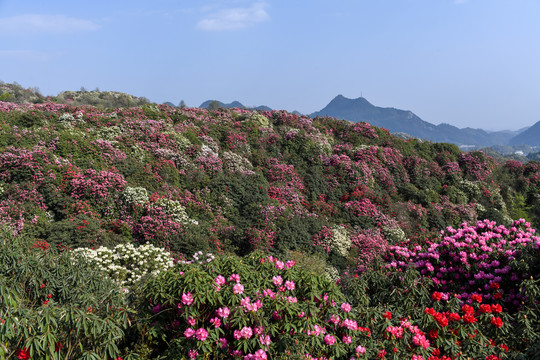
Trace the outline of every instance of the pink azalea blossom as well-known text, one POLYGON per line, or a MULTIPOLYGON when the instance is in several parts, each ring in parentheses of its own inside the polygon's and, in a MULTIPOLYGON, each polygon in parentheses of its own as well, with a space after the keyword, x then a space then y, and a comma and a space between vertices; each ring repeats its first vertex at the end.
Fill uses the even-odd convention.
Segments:
POLYGON ((217 315, 222 318, 226 318, 230 315, 230 311, 228 307, 223 307, 216 310, 217 315))
POLYGON ((273 276, 272 281, 275 286, 280 286, 282 284, 283 280, 281 276, 273 276))
POLYGON ((251 338, 252 334, 253 336, 253 331, 251 327, 243 327, 240 331, 241 336, 245 338, 246 339, 251 338))
POLYGON ((346 312, 350 312, 351 310, 351 305, 348 303, 342 303, 341 308, 342 311, 346 312))
POLYGON ((324 338, 324 342, 328 345, 333 345, 335 342, 335 337, 332 335, 326 335, 324 338))
POLYGON ((296 261, 290 260, 288 261, 287 261, 285 265, 287 269, 289 269, 296 265, 296 261))
POLYGON ((233 286, 233 293, 236 294, 242 294, 244 290, 244 286, 242 284, 238 283, 233 286))
POLYGON ((194 299, 192 294, 188 292, 189 293, 183 293, 182 296, 182 302, 184 305, 188 305, 188 306, 192 304, 194 299))
POLYGON ((190 359, 195 359, 198 355, 198 351, 194 349, 192 349, 188 351, 188 355, 190 359))
POLYGON ((189 338, 195 334, 195 330, 194 330, 191 328, 187 328, 184 332, 185 337, 188 338, 189 338))
POLYGON ((218 286, 222 286, 226 283, 226 279, 221 275, 219 275, 214 279, 215 282, 218 286))
POLYGON ((197 340, 202 341, 206 340, 206 339, 208 336, 208 332, 207 330, 203 328, 199 328, 195 333, 195 338, 196 336, 197 340))
POLYGON ((219 341, 219 346, 222 350, 223 349, 227 347, 227 339, 223 338, 219 338, 218 343, 219 341))
POLYGON ((285 284, 285 288, 291 291, 295 289, 295 285, 293 281, 286 281, 285 284))
POLYGON ((366 348, 360 345, 358 347, 357 345, 356 352, 357 354, 361 354, 361 355, 366 353, 366 348))
POLYGON ((221 320, 219 318, 215 317, 211 319, 210 322, 215 327, 217 328, 221 326, 221 320))
POLYGON ((271 339, 269 335, 261 335, 259 336, 259 340, 261 344, 261 345, 265 346, 269 346, 271 343, 271 339))

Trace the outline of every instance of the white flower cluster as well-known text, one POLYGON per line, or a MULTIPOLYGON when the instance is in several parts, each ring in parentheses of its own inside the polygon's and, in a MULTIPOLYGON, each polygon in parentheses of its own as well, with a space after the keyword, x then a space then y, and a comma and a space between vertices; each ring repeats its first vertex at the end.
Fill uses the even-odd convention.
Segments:
POLYGON ((256 173, 253 170, 253 166, 250 161, 246 158, 233 152, 229 151, 223 152, 224 169, 230 173, 240 173, 246 175, 252 175, 256 173))
POLYGON ((467 194, 469 203, 470 202, 474 202, 478 200, 480 198, 481 192, 480 188, 477 183, 467 180, 462 180, 460 183, 461 190, 462 190, 467 194))
POLYGON ((118 126, 109 126, 107 127, 103 127, 99 129, 98 134, 98 138, 109 141, 112 141, 118 136, 122 133, 122 129, 118 126))
POLYGON ((165 135, 171 135, 174 139, 180 151, 183 151, 191 145, 191 141, 179 132, 173 130, 175 129, 171 129, 170 131, 166 131, 162 133, 165 135))
POLYGON ((130 157, 138 160, 143 163, 146 155, 146 152, 137 144, 135 144, 131 146, 132 153, 131 151, 130 157))
POLYGON ((214 255, 210 253, 205 254, 201 251, 197 251, 199 252, 194 253, 192 257, 192 260, 180 261, 181 263, 186 264, 190 264, 194 263, 201 264, 209 263, 215 259, 214 255))
POLYGON ((164 212, 172 217, 176 221, 185 224, 191 223, 196 225, 199 223, 194 220, 189 218, 186 212, 184 207, 181 205, 179 201, 164 198, 158 199, 155 203, 155 207, 160 207, 164 212))
POLYGON ((340 276, 339 275, 339 271, 334 267, 330 265, 328 265, 325 269, 325 275, 327 279, 334 282, 338 280, 340 276))
POLYGON ((79 248, 72 250, 76 262, 79 257, 84 258, 100 267, 108 277, 112 279, 122 287, 127 288, 131 286, 144 277, 148 275, 154 276, 170 268, 175 264, 169 252, 161 248, 155 247, 149 243, 135 248, 132 244, 120 244, 111 249, 102 246, 96 250, 85 248, 79 248))
POLYGON ((253 112, 249 117, 248 119, 259 125, 261 127, 268 127, 270 126, 270 122, 269 119, 262 115, 256 112, 253 112))
POLYGON ((148 193, 146 189, 142 187, 126 187, 122 194, 124 200, 129 204, 142 205, 146 204, 149 200, 148 193))
POLYGON ((383 226, 382 231, 382 232, 387 240, 392 243, 397 243, 402 241, 405 240, 405 232, 398 226, 383 226))
POLYGON ((330 155, 332 152, 332 147, 334 143, 334 141, 331 137, 324 134, 317 134, 310 137, 312 138, 312 139, 316 145, 317 149, 319 152, 319 154, 323 154, 330 155))
POLYGON ((62 114, 59 118, 59 122, 62 124, 67 127, 71 127, 71 126, 76 124, 85 123, 82 112, 77 112, 75 117, 71 114, 66 112, 62 114))
POLYGON ((2 184, 1 186, 0 184, 0 195, 2 195, 4 193, 5 189, 2 184))
POLYGON ((220 150, 219 144, 217 143, 215 139, 210 136, 204 135, 202 135, 198 137, 203 143, 205 145, 209 147, 215 153, 214 156, 217 156, 220 150))
POLYGON ((204 143, 201 147, 201 155, 204 157, 210 157, 210 156, 214 157, 218 157, 218 154, 209 146, 205 144, 204 143))
POLYGON ((335 251, 339 254, 345 257, 348 255, 352 242, 350 238, 348 229, 344 225, 340 225, 333 227, 332 232, 333 234, 330 241, 330 248, 335 251))

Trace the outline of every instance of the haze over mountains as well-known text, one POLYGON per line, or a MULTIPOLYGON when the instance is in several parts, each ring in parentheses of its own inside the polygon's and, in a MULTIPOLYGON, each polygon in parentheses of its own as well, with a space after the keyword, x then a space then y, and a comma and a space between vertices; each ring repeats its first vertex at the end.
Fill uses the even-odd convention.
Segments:
MULTIPOLYGON (((423 120, 411 111, 375 106, 363 97, 353 99, 347 98, 342 95, 338 95, 323 109, 309 115, 310 117, 321 116, 329 116, 354 122, 366 122, 376 126, 386 128, 392 133, 396 134, 400 133, 435 142, 443 142, 452 143, 462 147, 486 147, 498 145, 519 145, 540 146, 540 121, 531 127, 515 131, 507 130, 494 132, 467 127, 461 129, 449 124, 443 124, 435 125, 423 120)), ((231 108, 238 107, 244 107, 240 102, 236 101, 229 104, 218 103, 223 107, 231 108)), ((212 101, 209 100, 201 104, 200 108, 207 108, 212 101)), ((256 110, 269 110, 268 106, 258 106, 256 110)))

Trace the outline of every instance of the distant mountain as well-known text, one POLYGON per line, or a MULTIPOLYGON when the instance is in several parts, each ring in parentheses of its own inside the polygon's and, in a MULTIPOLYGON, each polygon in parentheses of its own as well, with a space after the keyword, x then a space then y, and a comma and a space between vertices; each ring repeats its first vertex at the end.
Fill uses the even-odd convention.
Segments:
POLYGON ((511 138, 509 142, 512 145, 519 145, 526 144, 532 146, 540 147, 540 121, 532 126, 526 129, 526 130, 511 138))
POLYGON ((218 107, 227 108, 236 108, 253 110, 262 111, 272 111, 272 108, 269 107, 264 105, 259 106, 255 107, 249 107, 245 106, 241 103, 238 101, 234 101, 228 104, 215 100, 207 100, 200 105, 199 108, 203 108, 208 109, 210 105, 213 101, 218 103, 218 107))
POLYGON ((226 108, 245 108, 244 105, 237 101, 233 101, 232 103, 226 104, 222 102, 215 100, 207 100, 200 105, 199 108, 203 108, 208 109, 211 103, 215 101, 215 102, 219 103, 219 107, 226 108))
POLYGON ((509 135, 508 131, 492 132, 488 132, 481 129, 476 129, 468 128, 460 129, 454 126, 447 124, 434 125, 421 119, 411 111, 402 110, 394 108, 389 108, 377 107, 362 97, 355 99, 351 99, 347 98, 342 95, 338 95, 323 109, 310 115, 311 117, 320 116, 329 116, 356 122, 366 122, 376 126, 386 128, 392 133, 405 133, 417 138, 429 140, 435 142, 446 142, 464 146, 465 145, 482 146, 503 145, 508 143, 508 139, 517 133, 511 132, 513 135, 509 135))

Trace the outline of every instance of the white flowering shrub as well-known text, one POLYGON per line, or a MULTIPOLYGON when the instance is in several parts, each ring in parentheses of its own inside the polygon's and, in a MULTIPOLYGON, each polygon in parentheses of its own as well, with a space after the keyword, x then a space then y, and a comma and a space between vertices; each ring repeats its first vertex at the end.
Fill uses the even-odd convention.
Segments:
POLYGON ((261 127, 268 127, 270 126, 270 122, 269 119, 262 115, 256 112, 254 112, 249 116, 249 120, 250 120, 257 124, 261 127))
POLYGON ((146 152, 137 144, 135 144, 131 146, 131 152, 129 156, 132 158, 139 160, 140 162, 144 162, 145 156, 146 158, 146 152))
POLYGON ((118 136, 122 133, 122 129, 120 127, 116 126, 109 126, 107 127, 103 127, 99 129, 98 134, 98 138, 109 141, 112 141, 118 136))
POLYGON ((217 157, 220 150, 219 144, 215 141, 215 139, 210 136, 204 135, 202 135, 198 137, 203 143, 204 145, 202 146, 208 146, 213 152, 212 156, 213 155, 217 157))
POLYGON ((128 204, 141 205, 148 203, 149 199, 147 190, 145 188, 141 187, 126 187, 122 194, 123 198, 128 204))
POLYGON ((112 279, 122 287, 126 289, 133 285, 139 280, 147 275, 154 276, 172 267, 174 263, 173 259, 169 252, 161 248, 148 244, 136 247, 132 244, 119 244, 112 249, 101 247, 97 249, 79 248, 73 250, 73 255, 75 259, 83 258, 99 267, 108 277, 112 279))
POLYGON ((460 183, 460 187, 463 191, 468 197, 469 202, 473 202, 478 200, 481 194, 481 190, 477 183, 467 180, 462 180, 460 183))
POLYGON ((155 207, 160 207, 164 212, 172 217, 176 221, 185 224, 198 224, 198 222, 194 220, 189 218, 185 210, 184 206, 181 205, 179 201, 164 198, 158 199, 155 203, 155 207))
POLYGON ((229 151, 225 151, 223 154, 224 168, 227 172, 232 173, 238 173, 246 175, 252 175, 256 173, 253 170, 253 166, 250 161, 246 158, 233 152, 229 151))
POLYGON ((340 278, 339 271, 334 267, 330 265, 328 265, 325 270, 326 270, 325 275, 327 279, 334 282, 338 280, 340 278))
POLYGON ((382 232, 387 240, 388 241, 393 244, 398 243, 404 240, 405 240, 405 232, 398 226, 383 226, 382 231, 382 232))
POLYGON ((345 257, 348 255, 350 247, 351 247, 352 243, 350 238, 348 229, 344 225, 339 225, 332 228, 332 236, 330 240, 330 248, 335 251, 339 254, 345 257))
POLYGON ((206 157, 210 157, 210 156, 214 157, 218 157, 218 154, 209 146, 205 144, 204 143, 201 147, 201 156, 206 157))
POLYGON ((174 128, 170 128, 172 129, 163 132, 164 135, 169 135, 174 139, 177 146, 180 151, 184 151, 186 149, 192 144, 189 139, 188 139, 183 135, 179 132, 174 130, 174 128))
POLYGON ((313 136, 311 136, 312 141, 314 142, 319 153, 319 154, 323 154, 330 155, 332 152, 332 147, 334 143, 333 138, 329 136, 322 134, 317 134, 313 136))
POLYGON ((84 123, 85 123, 82 112, 77 112, 75 116, 69 113, 63 113, 59 118, 59 122, 65 126, 67 127, 71 127, 73 125, 84 123))

